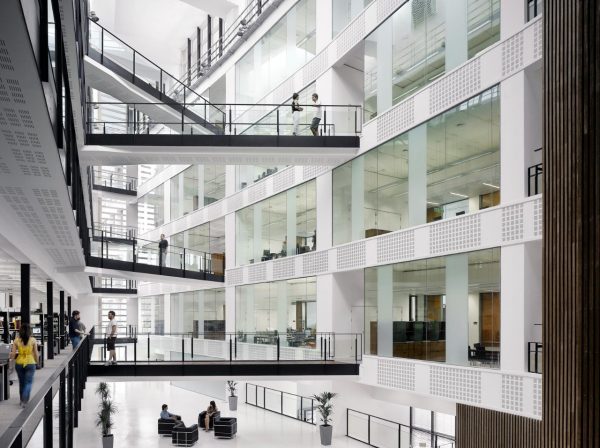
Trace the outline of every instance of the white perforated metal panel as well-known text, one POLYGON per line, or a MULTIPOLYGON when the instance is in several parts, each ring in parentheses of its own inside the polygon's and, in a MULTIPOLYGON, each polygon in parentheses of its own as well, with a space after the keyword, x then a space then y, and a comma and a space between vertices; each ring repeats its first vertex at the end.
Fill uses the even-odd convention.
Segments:
POLYGON ((415 251, 414 242, 414 231, 411 230, 398 233, 393 233, 379 237, 377 240, 377 262, 382 263, 399 261, 414 258, 415 251))
POLYGON ((534 415, 541 417, 542 415, 542 378, 535 378, 533 386, 533 411, 534 415))
POLYGON ((337 270, 344 270, 359 267, 363 267, 365 264, 365 242, 363 241, 349 244, 337 248, 337 270))
POLYGON ((430 242, 430 255, 459 251, 480 246, 481 242, 481 223, 480 216, 476 214, 437 223, 431 226, 429 238, 430 242))
POLYGON ((243 192, 239 192, 231 196, 226 199, 227 203, 227 209, 228 213, 230 213, 242 208, 243 204, 243 192))
POLYGON ((506 40, 502 45, 502 70, 503 76, 514 72, 521 69, 523 66, 523 40, 524 42, 523 32, 521 32, 516 35, 506 40))
POLYGON ((273 175, 273 191, 278 192, 290 188, 294 185, 295 181, 295 171, 293 167, 284 170, 273 175))
POLYGON ((480 62, 480 58, 475 58, 471 62, 449 74, 438 81, 431 84, 430 88, 429 111, 432 116, 447 109, 460 101, 468 98, 481 90, 480 62))
POLYGON ((253 186, 248 188, 248 199, 250 203, 258 201, 266 197, 266 182, 262 181, 253 186))
POLYGON ((226 275, 225 277, 228 285, 232 286, 242 284, 243 282, 243 273, 244 269, 245 268, 241 267, 240 268, 230 269, 226 271, 226 275))
POLYGON ((523 210, 524 208, 523 203, 502 208, 502 241, 506 242, 522 240, 524 231, 523 224, 523 210))
POLYGON ((247 267, 248 273, 248 282, 261 282, 266 281, 266 263, 259 263, 261 264, 252 265, 247 267))
POLYGON ((534 203, 534 236, 542 236, 543 230, 543 202, 541 199, 537 199, 534 203))
POLYGON ((458 401, 473 403, 481 403, 481 372, 474 370, 463 369, 444 366, 430 366, 430 393, 439 396, 458 401))
POLYGON ((273 280, 293 277, 295 276, 295 260, 293 257, 290 257, 279 260, 275 260, 273 263, 273 280))
POLYGON ((337 47, 337 58, 341 58, 343 56, 365 37, 365 16, 363 12, 343 31, 336 37, 337 47))
POLYGON ((377 126, 377 142, 380 143, 384 142, 396 136, 413 125, 415 120, 414 111, 414 97, 412 97, 398 104, 388 111, 380 115, 376 118, 377 126))
POLYGON ((291 98, 293 91, 294 93, 293 77, 291 77, 286 80, 278 87, 273 91, 273 103, 281 103, 291 98))
POLYGON ((385 19, 397 9, 400 5, 404 4, 407 0, 377 0, 377 23, 381 22, 385 19))
POLYGON ((303 275, 308 276, 317 274, 327 272, 328 268, 328 251, 322 251, 310 253, 303 255, 302 264, 303 262, 303 275))
POLYGON ((303 169, 303 180, 308 180, 316 177, 330 170, 330 168, 326 166, 304 166, 303 169))
POLYGON ((328 67, 327 50, 327 48, 312 59, 309 63, 304 66, 302 71, 303 83, 305 85, 307 85, 318 77, 318 75, 325 71, 328 67))
POLYGON ((219 201, 217 202, 212 204, 207 207, 206 208, 206 220, 210 221, 214 220, 223 216, 223 201, 219 201))
POLYGON ((543 20, 538 20, 534 27, 534 57, 536 60, 542 58, 543 48, 543 20))
POLYGON ((502 408, 509 411, 523 412, 523 377, 515 375, 502 374, 502 408))
POLYGON ((415 367, 413 363, 392 359, 377 359, 377 384, 384 386, 407 390, 414 391, 415 389, 415 367))

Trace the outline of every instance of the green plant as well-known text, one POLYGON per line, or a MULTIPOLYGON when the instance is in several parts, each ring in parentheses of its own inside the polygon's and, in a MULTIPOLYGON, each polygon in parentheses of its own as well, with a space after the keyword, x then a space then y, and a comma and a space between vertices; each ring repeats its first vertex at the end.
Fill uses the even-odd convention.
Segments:
POLYGON ((97 415, 96 424, 101 430, 103 436, 107 436, 110 435, 112 427, 114 426, 113 415, 117 413, 117 409, 113 402, 110 400, 111 396, 110 389, 107 383, 103 382, 98 384, 95 392, 100 397, 101 401, 99 405, 99 409, 97 415))
POLYGON ((323 422, 323 426, 329 426, 330 419, 333 414, 333 406, 332 399, 338 394, 330 392, 323 392, 320 394, 315 394, 311 397, 319 404, 315 407, 321 417, 321 421, 323 422))
POLYGON ((101 428, 102 435, 106 436, 110 435, 112 427, 114 426, 113 416, 117 411, 116 407, 111 400, 103 400, 100 405, 97 415, 96 425, 101 428))
POLYGON ((234 397, 237 389, 237 383, 234 381, 227 381, 227 387, 231 396, 234 397))

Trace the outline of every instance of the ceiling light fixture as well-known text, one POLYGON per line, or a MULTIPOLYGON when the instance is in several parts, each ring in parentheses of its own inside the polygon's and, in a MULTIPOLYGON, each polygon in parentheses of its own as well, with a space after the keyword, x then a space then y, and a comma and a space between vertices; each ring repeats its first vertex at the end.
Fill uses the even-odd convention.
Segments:
POLYGON ((498 189, 500 188, 499 186, 488 183, 484 183, 486 182, 482 183, 483 185, 488 186, 492 188, 498 189))
POLYGON ((466 195, 453 192, 449 192, 450 194, 460 197, 464 198, 468 198, 470 196, 466 195))

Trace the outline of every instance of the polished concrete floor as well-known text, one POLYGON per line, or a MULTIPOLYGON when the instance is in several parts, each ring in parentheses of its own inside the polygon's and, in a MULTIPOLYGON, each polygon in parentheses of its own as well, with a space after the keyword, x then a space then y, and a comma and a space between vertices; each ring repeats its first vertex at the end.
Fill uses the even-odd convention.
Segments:
MULTIPOLYGON (((114 431, 115 447, 140 448, 167 447, 172 446, 170 438, 157 436, 157 421, 162 403, 167 403, 171 412, 180 414, 187 426, 197 422, 198 413, 207 406, 212 398, 173 386, 167 382, 143 382, 121 382, 109 383, 118 409, 114 431)), ((303 448, 320 446, 318 427, 251 406, 240 403, 236 412, 229 412, 226 402, 216 401, 224 416, 235 416, 238 420, 238 433, 235 439, 215 439, 212 432, 200 432, 197 447, 210 446, 254 448, 303 448)), ((98 430, 94 425, 98 399, 91 394, 97 383, 89 382, 86 396, 82 404, 82 411, 79 415, 80 427, 74 432, 74 443, 76 448, 101 447, 101 438, 98 430)), ((367 446, 344 436, 334 437, 332 446, 350 448, 367 446)), ((41 426, 30 442, 29 448, 42 448, 41 426)))

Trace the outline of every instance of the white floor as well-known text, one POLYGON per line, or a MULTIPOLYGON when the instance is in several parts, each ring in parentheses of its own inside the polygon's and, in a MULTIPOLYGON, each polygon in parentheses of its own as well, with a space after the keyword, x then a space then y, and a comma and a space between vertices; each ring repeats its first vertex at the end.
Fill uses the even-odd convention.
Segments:
MULTIPOLYGON (((166 382, 119 382, 109 383, 118 409, 118 413, 114 430, 115 448, 147 448, 172 446, 170 438, 157 436, 157 421, 162 403, 167 403, 171 412, 180 414, 187 426, 197 422, 198 413, 206 407, 211 398, 173 386, 166 382)), ((297 448, 320 447, 318 427, 245 404, 240 401, 237 412, 230 412, 225 402, 217 402, 223 416, 235 416, 238 420, 238 433, 234 439, 215 439, 212 432, 207 433, 200 431, 197 447, 210 446, 255 448, 297 448)), ((101 447, 101 438, 98 430, 94 424, 98 399, 91 393, 97 384, 89 381, 79 418, 80 427, 74 431, 74 447, 88 448, 101 447)), ((334 437, 332 447, 365 447, 366 445, 344 436, 334 437)), ((41 438, 36 434, 32 439, 28 447, 34 448, 41 447, 41 438)))

